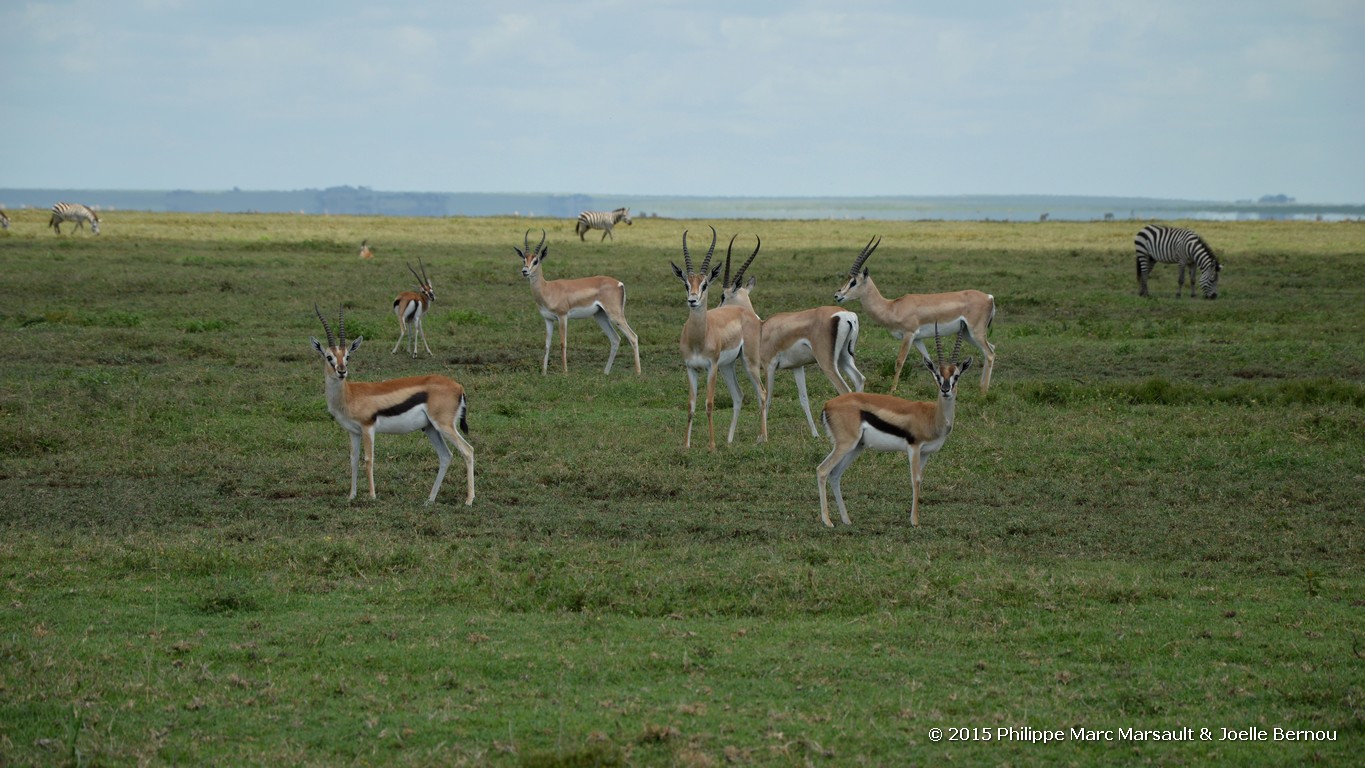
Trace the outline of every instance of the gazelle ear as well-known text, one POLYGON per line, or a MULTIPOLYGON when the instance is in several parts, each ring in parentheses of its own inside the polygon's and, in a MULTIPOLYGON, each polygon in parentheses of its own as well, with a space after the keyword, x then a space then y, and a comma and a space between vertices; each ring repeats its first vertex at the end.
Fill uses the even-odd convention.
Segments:
POLYGON ((972 366, 973 359, 970 357, 960 363, 959 368, 959 373, 964 372, 972 366))
POLYGON ((933 361, 926 355, 922 355, 922 359, 925 367, 932 373, 936 373, 937 369, 933 361))
POLYGON ((546 246, 540 253, 538 261, 542 262, 548 258, 548 246, 546 246))
POLYGON ((721 271, 723 264, 717 264, 713 269, 711 273, 708 278, 708 282, 714 281, 717 276, 721 271))
POLYGON ((325 354, 323 347, 321 343, 318 339, 314 337, 310 337, 312 345, 316 351, 320 354, 325 354))
POLYGON ((863 278, 867 278, 869 274, 868 268, 864 267, 861 274, 863 278))
POLYGON ((351 344, 349 348, 348 353, 353 352, 360 346, 364 338, 363 335, 357 337, 351 344))
POLYGON ((674 274, 681 280, 683 280, 686 284, 686 278, 683 270, 674 263, 670 261, 670 265, 674 274))
POLYGON ((747 288, 752 291, 756 285, 756 277, 752 276, 748 279, 747 288))

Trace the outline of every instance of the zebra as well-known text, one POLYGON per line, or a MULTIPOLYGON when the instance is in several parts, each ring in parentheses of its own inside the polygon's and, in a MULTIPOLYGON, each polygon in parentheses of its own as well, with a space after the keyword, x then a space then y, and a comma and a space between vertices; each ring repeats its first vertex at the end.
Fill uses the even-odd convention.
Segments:
POLYGON ((75 228, 80 229, 84 227, 85 223, 89 222, 92 233, 98 235, 100 232, 98 215, 90 208, 82 204, 60 202, 53 205, 49 226, 59 234, 61 233, 60 224, 65 221, 75 222, 75 228))
POLYGON ((4 210, 0 209, 0 229, 8 230, 10 226, 10 221, 7 214, 4 210))
POLYGON ((1218 294, 1218 282, 1222 266, 1208 244, 1197 234, 1190 229, 1169 227, 1157 225, 1147 225, 1138 232, 1135 238, 1136 268, 1140 296, 1148 296, 1147 277, 1156 262, 1179 264, 1177 299, 1182 295, 1186 268, 1190 271, 1190 296, 1194 298, 1195 269, 1197 265, 1200 272, 1199 282, 1206 299, 1215 299, 1218 294))
POLYGON ((618 208, 610 212, 598 211, 584 211, 579 214, 575 227, 575 233, 580 235, 580 240, 585 241, 585 233, 592 229, 604 229, 603 242, 609 235, 614 240, 612 232, 614 225, 623 221, 628 225, 632 225, 632 221, 629 216, 629 208, 618 208))

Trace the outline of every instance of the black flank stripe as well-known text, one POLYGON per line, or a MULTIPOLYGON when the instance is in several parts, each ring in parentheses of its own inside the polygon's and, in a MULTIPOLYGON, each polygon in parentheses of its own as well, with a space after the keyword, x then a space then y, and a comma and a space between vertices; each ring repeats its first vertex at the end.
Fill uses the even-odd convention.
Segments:
POLYGON ((861 411, 861 417, 862 421, 877 430, 881 432, 899 437, 904 440, 910 445, 916 442, 912 434, 898 426, 890 423, 868 411, 861 411))
POLYGON ((393 417, 401 415, 420 405, 424 404, 428 398, 427 393, 423 391, 419 391, 402 402, 380 410, 375 413, 376 418, 381 417, 393 417))

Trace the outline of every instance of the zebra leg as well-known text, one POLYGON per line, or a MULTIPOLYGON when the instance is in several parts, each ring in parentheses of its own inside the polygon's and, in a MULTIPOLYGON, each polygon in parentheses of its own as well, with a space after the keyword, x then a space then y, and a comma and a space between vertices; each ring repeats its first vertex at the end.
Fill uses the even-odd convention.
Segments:
POLYGON ((604 227, 604 234, 602 237, 600 242, 604 242, 608 236, 611 236, 614 242, 614 236, 612 233, 612 228, 609 224, 608 226, 604 227))
POLYGON ((613 363, 618 351, 619 345, 619 335, 613 326, 604 308, 599 307, 597 313, 593 316, 604 333, 607 337, 610 343, 610 349, 609 356, 604 371, 605 374, 610 374, 613 363))
POLYGON ((1136 271, 1139 288, 1139 297, 1145 297, 1149 296, 1147 282, 1148 272, 1150 271, 1152 264, 1140 255, 1136 258, 1136 271))

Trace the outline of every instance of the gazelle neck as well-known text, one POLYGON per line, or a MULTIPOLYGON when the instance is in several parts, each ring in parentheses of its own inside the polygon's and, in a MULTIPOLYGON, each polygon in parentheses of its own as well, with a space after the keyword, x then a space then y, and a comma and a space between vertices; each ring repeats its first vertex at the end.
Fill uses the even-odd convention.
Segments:
POLYGON ((870 275, 862 276, 862 289, 860 300, 870 316, 880 325, 887 326, 894 326, 896 318, 891 308, 892 302, 886 299, 880 292, 870 275))

